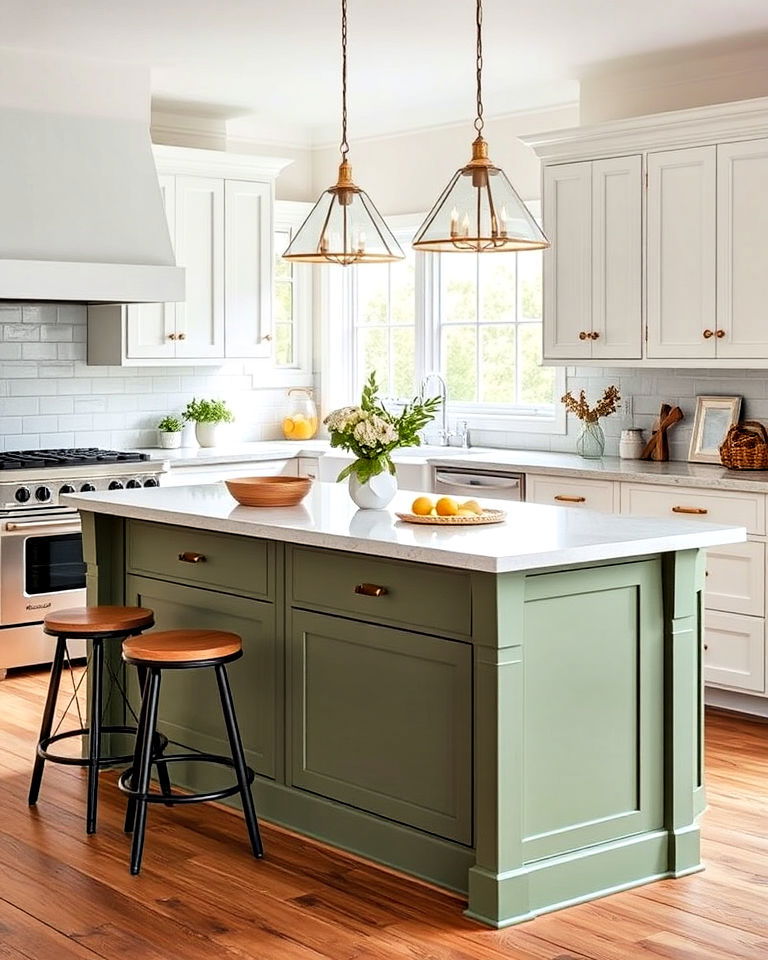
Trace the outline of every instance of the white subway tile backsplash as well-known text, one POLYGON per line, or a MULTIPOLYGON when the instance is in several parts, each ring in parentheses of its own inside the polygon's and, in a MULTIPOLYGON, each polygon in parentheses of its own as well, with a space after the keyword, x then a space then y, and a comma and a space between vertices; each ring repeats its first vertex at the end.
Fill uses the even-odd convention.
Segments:
POLYGON ((0 302, 0 449, 88 445, 123 447, 156 445, 156 424, 166 413, 180 414, 192 396, 222 398, 229 402, 238 419, 231 432, 233 439, 253 440, 279 438, 285 391, 277 389, 253 389, 254 364, 242 361, 223 362, 216 366, 154 367, 89 367, 86 362, 86 307, 75 304, 25 304, 0 302))

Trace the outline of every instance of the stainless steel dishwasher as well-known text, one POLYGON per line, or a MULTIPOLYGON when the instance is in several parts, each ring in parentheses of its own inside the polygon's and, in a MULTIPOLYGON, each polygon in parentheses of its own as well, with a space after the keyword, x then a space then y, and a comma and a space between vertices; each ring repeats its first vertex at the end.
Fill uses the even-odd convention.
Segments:
POLYGON ((524 474, 498 470, 472 469, 464 467, 449 467, 439 466, 433 468, 433 493, 462 497, 483 495, 494 499, 524 501, 524 474))

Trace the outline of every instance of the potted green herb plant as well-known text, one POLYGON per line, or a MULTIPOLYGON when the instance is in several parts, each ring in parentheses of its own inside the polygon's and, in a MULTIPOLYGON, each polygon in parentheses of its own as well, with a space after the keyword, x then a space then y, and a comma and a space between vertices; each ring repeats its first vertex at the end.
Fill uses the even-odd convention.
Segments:
POLYGON ((428 399, 415 398, 404 405, 398 416, 391 414, 384 406, 379 397, 375 373, 371 374, 362 392, 360 405, 341 408, 329 414, 324 422, 329 430, 331 445, 352 452, 357 459, 341 471, 337 480, 349 479, 350 498, 361 508, 381 509, 389 504, 397 491, 396 470, 390 455, 399 447, 418 446, 421 442, 419 432, 432 420, 441 402, 439 396, 428 399))
POLYGON ((193 398, 187 405, 182 416, 185 421, 191 421, 195 423, 195 434, 200 447, 214 447, 217 443, 218 428, 223 423, 230 423, 234 421, 234 416, 225 401, 213 399, 199 399, 193 398))
POLYGON ((181 442, 183 423, 180 418, 172 415, 166 415, 158 424, 160 447, 164 449, 174 449, 181 446, 181 442))

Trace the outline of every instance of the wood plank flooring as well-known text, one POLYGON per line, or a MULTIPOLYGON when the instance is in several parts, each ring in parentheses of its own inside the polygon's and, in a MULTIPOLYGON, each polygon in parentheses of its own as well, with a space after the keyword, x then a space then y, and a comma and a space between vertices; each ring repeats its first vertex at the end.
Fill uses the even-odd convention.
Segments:
POLYGON ((123 803, 110 774, 104 776, 98 834, 86 839, 83 822, 85 782, 79 769, 48 765, 39 806, 31 811, 26 803, 32 749, 48 677, 43 671, 8 677, 0 686, 0 960, 283 960, 659 960, 766 960, 768 956, 768 725, 717 714, 707 716, 709 808, 703 822, 706 872, 681 880, 661 882, 556 913, 499 932, 465 920, 460 899, 265 824, 266 859, 256 864, 250 856, 241 819, 211 805, 152 810, 143 870, 138 879, 128 876, 128 842, 122 831, 123 803))

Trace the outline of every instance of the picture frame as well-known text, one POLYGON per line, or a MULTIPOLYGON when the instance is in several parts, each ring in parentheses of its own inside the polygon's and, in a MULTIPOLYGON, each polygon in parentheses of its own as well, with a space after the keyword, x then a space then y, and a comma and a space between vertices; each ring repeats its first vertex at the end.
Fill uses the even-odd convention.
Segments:
POLYGON ((698 396, 688 458, 689 462, 712 463, 721 463, 719 448, 731 426, 737 423, 740 416, 742 397, 712 396, 698 396))

